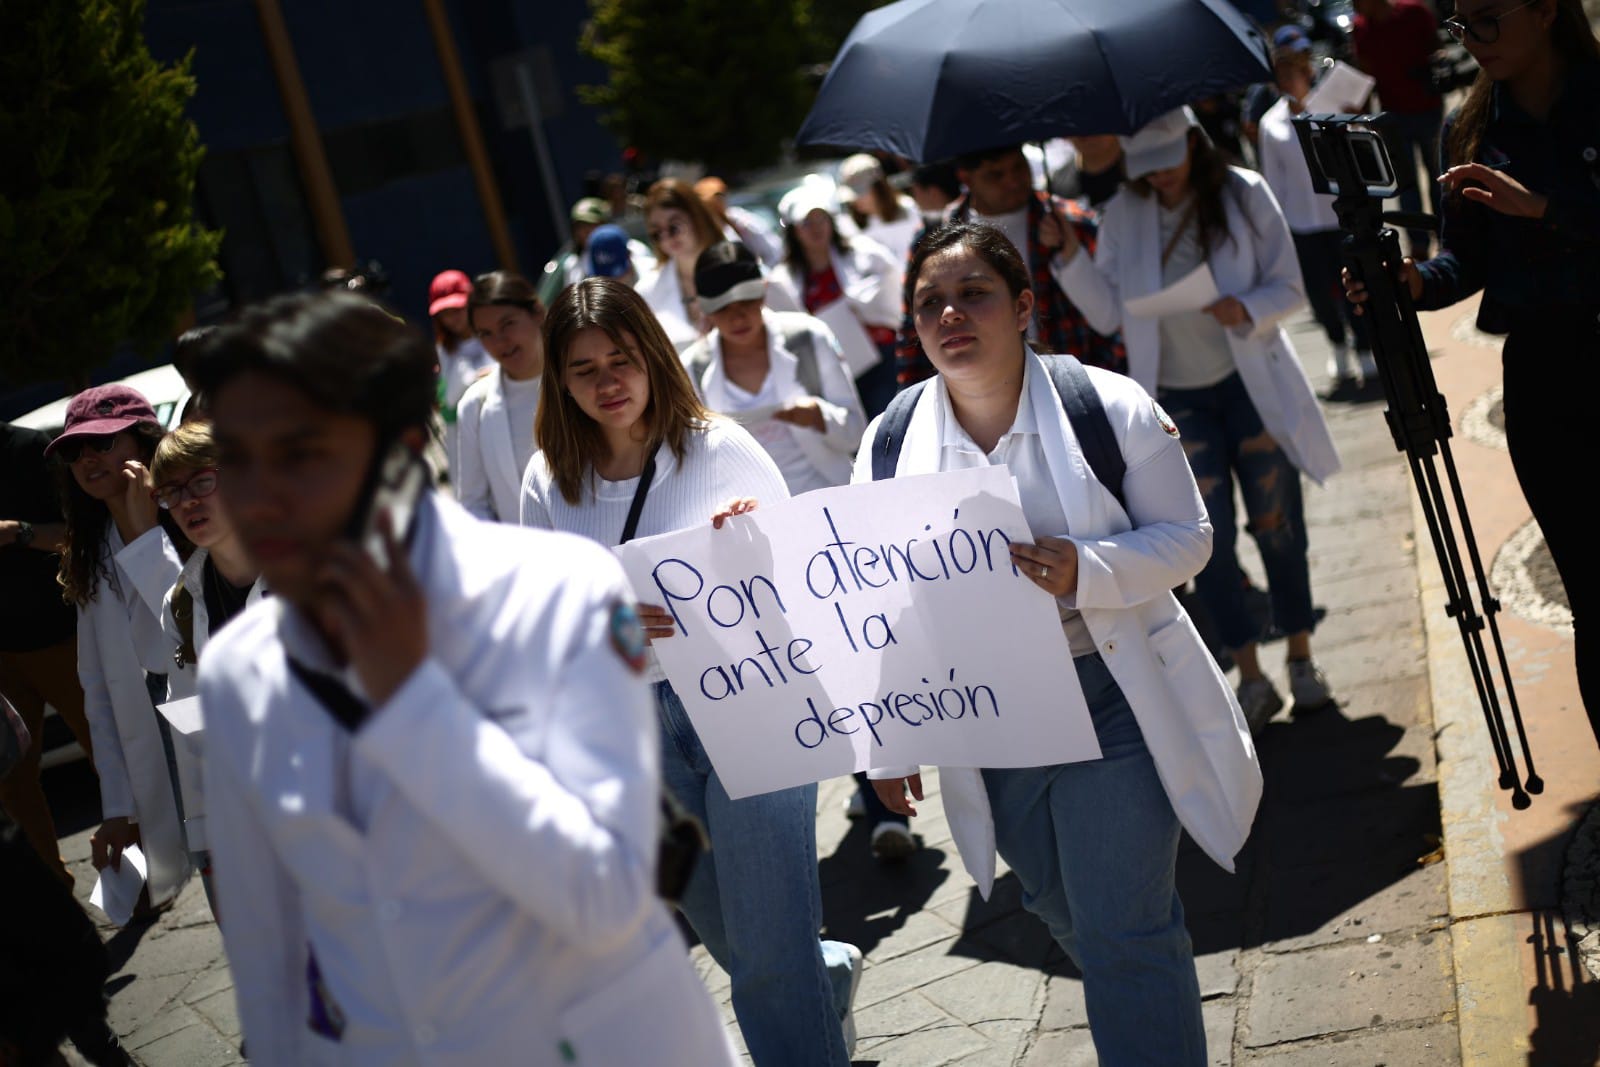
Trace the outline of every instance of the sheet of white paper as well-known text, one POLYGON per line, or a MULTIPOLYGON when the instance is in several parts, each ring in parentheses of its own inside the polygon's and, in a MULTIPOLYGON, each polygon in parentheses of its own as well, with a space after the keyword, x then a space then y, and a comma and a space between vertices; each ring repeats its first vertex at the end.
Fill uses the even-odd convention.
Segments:
POLYGON ((743 410, 722 412, 729 418, 743 425, 748 426, 772 418, 775 413, 781 409, 782 405, 764 405, 757 407, 743 410))
POLYGON ((1216 302, 1220 296, 1208 264, 1202 262, 1198 267, 1173 284, 1153 293, 1127 300, 1125 306, 1128 313, 1147 318, 1154 318, 1177 313, 1201 310, 1216 302))
POLYGON ((1361 110, 1376 83, 1374 78, 1342 62, 1336 62, 1333 66, 1310 91, 1303 102, 1306 111, 1312 113, 1349 113, 1361 110))
POLYGON ((881 363, 881 354, 845 299, 840 299, 814 312, 814 316, 822 320, 838 339, 843 357, 853 376, 857 377, 881 363))
POLYGON ((145 882, 147 863, 139 847, 132 844, 121 853, 120 871, 107 866, 98 872, 99 876, 89 898, 90 903, 104 912, 110 921, 119 926, 125 925, 130 920, 145 882))
POLYGON ((174 732, 184 737, 186 741, 196 737, 204 731, 199 696, 192 696, 158 705, 158 709, 174 732))
POLYGON ((675 533, 630 542, 617 550, 639 599, 672 610, 680 632, 652 645, 731 797, 740 798, 882 766, 1020 767, 1098 758, 1099 750, 1053 599, 1011 568, 1007 541, 1032 540, 1010 471, 1000 466, 816 490, 736 518, 716 532, 706 523, 675 533))

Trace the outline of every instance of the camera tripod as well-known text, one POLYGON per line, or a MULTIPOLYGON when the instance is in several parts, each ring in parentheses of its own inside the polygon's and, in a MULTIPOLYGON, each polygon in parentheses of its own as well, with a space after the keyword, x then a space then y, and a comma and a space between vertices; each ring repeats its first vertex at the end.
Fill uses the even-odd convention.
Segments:
POLYGON ((1404 453, 1444 579, 1447 612, 1457 622, 1498 765, 1498 786, 1510 791, 1513 808, 1525 809, 1545 785, 1536 772, 1496 617, 1501 605, 1488 586, 1450 446, 1451 422, 1446 402, 1436 384, 1409 288, 1396 278, 1402 257, 1396 226, 1432 229, 1431 217, 1383 213, 1382 196, 1394 187, 1393 176, 1382 143, 1371 130, 1381 118, 1318 115, 1293 120, 1319 192, 1337 193, 1333 206, 1342 230, 1341 259, 1346 269, 1366 286, 1368 300, 1362 305, 1386 402, 1385 419, 1398 450, 1404 453), (1495 679, 1495 665, 1526 769, 1526 781, 1521 781, 1495 679), (1485 629, 1495 650, 1492 663, 1484 639, 1485 629), (1470 582, 1461 547, 1472 570, 1470 582))

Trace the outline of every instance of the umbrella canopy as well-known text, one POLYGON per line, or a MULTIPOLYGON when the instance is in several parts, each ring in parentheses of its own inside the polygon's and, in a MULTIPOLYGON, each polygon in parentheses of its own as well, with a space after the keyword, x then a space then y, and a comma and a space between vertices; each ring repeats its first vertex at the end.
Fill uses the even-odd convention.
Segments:
POLYGON ((841 48, 796 139, 803 144, 877 149, 919 161, 934 161, 985 148, 1074 134, 1130 134, 1158 115, 1197 98, 1272 78, 1268 47, 1261 34, 1227 0, 902 0, 864 15, 841 48))

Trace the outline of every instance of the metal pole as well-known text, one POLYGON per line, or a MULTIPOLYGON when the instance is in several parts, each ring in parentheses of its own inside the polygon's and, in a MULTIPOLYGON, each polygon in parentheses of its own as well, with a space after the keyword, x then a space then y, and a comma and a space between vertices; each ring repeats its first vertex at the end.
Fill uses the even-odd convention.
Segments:
POLYGON ((501 269, 518 271, 517 255, 509 233, 498 188, 454 41, 447 15, 440 0, 424 0, 424 6, 439 56, 456 123, 474 178, 476 188, 501 269))
POLYGON ((529 63, 519 62, 516 66, 516 77, 540 169, 548 203, 557 234, 564 243, 571 240, 570 219, 559 188, 552 156, 544 129, 542 112, 539 107, 529 63))

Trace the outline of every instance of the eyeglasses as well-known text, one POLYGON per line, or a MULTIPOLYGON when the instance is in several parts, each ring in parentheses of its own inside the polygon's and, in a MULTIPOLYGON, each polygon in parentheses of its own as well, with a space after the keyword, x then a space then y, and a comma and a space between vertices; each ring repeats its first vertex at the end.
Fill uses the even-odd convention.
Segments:
POLYGON ((63 462, 70 465, 78 460, 85 447, 89 447, 99 454, 108 454, 115 446, 117 434, 89 435, 70 439, 59 446, 55 452, 63 462))
POLYGON ((1445 20, 1443 26, 1457 42, 1463 42, 1468 34, 1477 43, 1486 45, 1496 43, 1500 35, 1500 21, 1510 14, 1531 6, 1539 0, 1529 0, 1497 15, 1484 15, 1465 20, 1455 17, 1445 20))
POLYGON ((647 233, 650 240, 658 245, 664 238, 677 238, 685 229, 684 224, 678 221, 671 221, 663 228, 650 228, 647 233))
POLYGON ((185 498, 200 499, 212 495, 218 489, 219 475, 218 468, 208 467, 197 472, 186 481, 179 484, 167 484, 152 490, 151 495, 162 509, 170 511, 179 507, 185 498))

